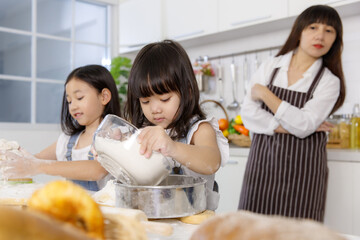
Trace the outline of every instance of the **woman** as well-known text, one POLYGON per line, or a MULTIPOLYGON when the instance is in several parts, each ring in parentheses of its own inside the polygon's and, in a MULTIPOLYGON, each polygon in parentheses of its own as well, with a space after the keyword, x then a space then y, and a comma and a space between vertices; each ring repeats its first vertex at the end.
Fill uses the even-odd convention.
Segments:
POLYGON ((342 43, 342 24, 339 15, 333 8, 323 5, 317 5, 308 8, 298 16, 287 40, 275 58, 269 60, 260 67, 252 79, 251 88, 244 100, 241 111, 242 117, 245 125, 253 134, 251 146, 238 208, 265 214, 273 214, 299 218, 309 218, 319 221, 323 221, 324 215, 328 172, 326 146, 326 131, 330 131, 331 125, 324 120, 343 104, 345 96, 345 87, 341 61, 342 43))

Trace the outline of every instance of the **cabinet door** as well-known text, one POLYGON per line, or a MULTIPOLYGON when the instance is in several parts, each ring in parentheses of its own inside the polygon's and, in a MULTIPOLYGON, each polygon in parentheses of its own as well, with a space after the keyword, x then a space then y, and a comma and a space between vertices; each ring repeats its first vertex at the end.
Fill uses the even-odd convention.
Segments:
POLYGON ((353 171, 354 163, 349 163, 342 161, 328 161, 329 172, 328 187, 327 194, 325 214, 325 218, 324 223, 330 228, 336 231, 344 233, 352 234, 353 218, 353 207, 354 203, 353 192, 353 179, 354 181, 353 171))
POLYGON ((221 31, 227 30, 248 25, 280 18, 287 16, 287 0, 254 0, 250 1, 240 0, 219 0, 219 27, 221 31))
POLYGON ((162 30, 161 26, 162 18, 162 0, 132 0, 130 1, 124 1, 119 4, 119 31, 120 53, 121 53, 138 49, 144 45, 151 42, 158 41, 162 39, 162 30))
POLYGON ((218 208, 216 212, 220 213, 231 212, 237 211, 243 179, 244 174, 246 165, 247 157, 240 157, 230 156, 229 162, 223 167, 219 169, 215 176, 215 179, 219 185, 219 189, 220 199, 218 208))
POLYGON ((299 15, 302 11, 311 6, 314 5, 324 4, 332 6, 338 6, 344 4, 351 1, 339 0, 300 0, 302 1, 296 0, 288 0, 289 2, 289 16, 294 16, 299 15))
POLYGON ((180 40, 200 36, 206 34, 213 33, 217 31, 217 0, 165 0, 164 3, 164 9, 165 19, 164 23, 165 34, 166 38, 177 40, 180 40))

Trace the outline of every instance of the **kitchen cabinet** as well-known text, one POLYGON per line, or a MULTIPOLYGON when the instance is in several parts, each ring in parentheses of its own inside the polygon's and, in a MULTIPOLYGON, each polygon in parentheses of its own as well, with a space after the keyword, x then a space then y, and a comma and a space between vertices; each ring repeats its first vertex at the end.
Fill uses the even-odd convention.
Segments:
POLYGON ((334 7, 340 6, 346 4, 352 3, 353 2, 357 2, 357 0, 301 0, 303 1, 295 0, 288 0, 289 10, 289 16, 299 15, 302 11, 309 7, 313 5, 323 4, 328 5, 334 7))
POLYGON ((180 1, 176 0, 165 0, 164 3, 164 30, 166 38, 178 40, 196 37, 206 34, 214 33, 218 30, 217 25, 218 21, 217 6, 218 0, 184 0, 180 1))
POLYGON ((218 208, 215 212, 220 213, 232 212, 237 211, 240 197, 240 193, 247 160, 247 153, 248 149, 244 148, 234 154, 231 154, 228 163, 223 167, 219 169, 215 176, 215 180, 216 180, 219 186, 220 199, 218 208))
POLYGON ((219 30, 223 31, 248 25, 255 24, 261 22, 282 18, 287 16, 287 0, 274 0, 270 1, 266 0, 256 0, 250 1, 240 0, 220 0, 219 3, 219 30))
POLYGON ((119 7, 119 41, 120 53, 132 51, 140 49, 144 45, 151 42, 159 41, 163 39, 162 32, 162 0, 132 0, 130 1, 126 1, 120 2, 119 7))
MULTIPOLYGON (((328 162, 329 172, 325 216, 324 224, 332 229, 341 233, 356 235, 360 235, 360 151, 354 151, 346 149, 328 149, 328 162)), ((221 213, 224 212, 236 211, 238 206, 239 198, 249 150, 248 148, 242 148, 230 146, 230 160, 228 164, 217 172, 215 178, 219 185, 220 200, 217 212, 221 213)))

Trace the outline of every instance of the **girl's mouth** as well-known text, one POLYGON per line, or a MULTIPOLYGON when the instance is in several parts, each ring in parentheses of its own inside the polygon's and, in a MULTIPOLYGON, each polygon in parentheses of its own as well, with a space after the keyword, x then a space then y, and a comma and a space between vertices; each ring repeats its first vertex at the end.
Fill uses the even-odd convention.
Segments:
POLYGON ((316 45, 312 45, 316 48, 319 49, 323 48, 323 45, 319 44, 314 44, 316 45))
POLYGON ((79 113, 75 113, 74 116, 74 118, 78 118, 83 114, 79 113))
POLYGON ((166 119, 164 118, 155 118, 154 120, 155 122, 160 123, 164 121, 166 119))

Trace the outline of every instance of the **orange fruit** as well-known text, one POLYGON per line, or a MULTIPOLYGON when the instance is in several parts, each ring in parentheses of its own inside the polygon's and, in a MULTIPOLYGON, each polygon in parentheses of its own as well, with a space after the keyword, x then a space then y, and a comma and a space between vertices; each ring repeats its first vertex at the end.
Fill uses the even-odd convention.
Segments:
POLYGON ((218 121, 219 129, 222 131, 226 130, 228 128, 229 124, 228 120, 221 118, 223 119, 219 119, 218 121))

